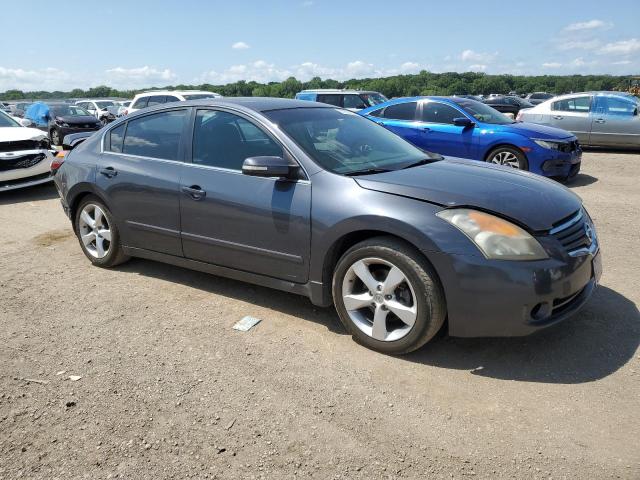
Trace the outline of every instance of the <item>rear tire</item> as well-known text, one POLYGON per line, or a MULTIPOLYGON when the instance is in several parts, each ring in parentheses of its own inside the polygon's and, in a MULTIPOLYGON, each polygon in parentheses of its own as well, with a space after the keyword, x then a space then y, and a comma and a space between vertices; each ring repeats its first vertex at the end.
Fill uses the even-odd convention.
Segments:
POLYGON ((400 355, 416 350, 433 338, 443 325, 446 315, 446 304, 443 291, 436 272, 422 255, 410 245, 392 237, 376 237, 357 244, 348 250, 339 260, 334 271, 332 286, 334 303, 340 319, 347 330, 357 342, 373 350, 388 354, 400 355))
POLYGON ((489 163, 506 166, 517 169, 528 171, 529 169, 528 161, 524 153, 519 148, 508 146, 501 146, 494 149, 487 155, 486 160, 489 163))
POLYGON ((74 222, 75 231, 84 255, 96 266, 108 268, 125 262, 130 259, 123 251, 120 241, 119 232, 113 216, 107 206, 96 196, 90 195, 82 199, 76 211, 74 222))

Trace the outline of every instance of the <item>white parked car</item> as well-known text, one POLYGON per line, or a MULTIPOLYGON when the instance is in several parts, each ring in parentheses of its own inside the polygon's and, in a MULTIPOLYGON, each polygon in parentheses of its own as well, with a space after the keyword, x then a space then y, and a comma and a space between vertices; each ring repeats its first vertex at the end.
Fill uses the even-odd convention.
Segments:
POLYGON ((109 111, 109 107, 114 107, 117 102, 110 100, 88 100, 76 101, 76 105, 88 111, 90 114, 95 116, 104 125, 114 120, 117 117, 113 113, 109 111))
POLYGON ((135 96, 131 104, 126 110, 126 114, 134 112, 140 109, 155 105, 173 102, 209 98, 221 98, 222 96, 214 92, 193 90, 184 90, 180 91, 152 91, 140 93, 135 96))
POLYGON ((39 184, 51 181, 50 163, 53 158, 53 152, 51 151, 47 132, 38 129, 25 126, 31 123, 28 119, 15 119, 0 111, 0 192, 39 184))

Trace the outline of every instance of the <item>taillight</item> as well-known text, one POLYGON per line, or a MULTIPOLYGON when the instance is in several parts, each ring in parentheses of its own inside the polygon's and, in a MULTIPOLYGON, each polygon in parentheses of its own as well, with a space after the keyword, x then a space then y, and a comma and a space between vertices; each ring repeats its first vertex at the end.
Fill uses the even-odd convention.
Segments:
POLYGON ((57 171, 62 165, 64 163, 65 157, 68 151, 61 151, 57 152, 55 156, 51 162, 50 167, 52 173, 55 174, 57 171))

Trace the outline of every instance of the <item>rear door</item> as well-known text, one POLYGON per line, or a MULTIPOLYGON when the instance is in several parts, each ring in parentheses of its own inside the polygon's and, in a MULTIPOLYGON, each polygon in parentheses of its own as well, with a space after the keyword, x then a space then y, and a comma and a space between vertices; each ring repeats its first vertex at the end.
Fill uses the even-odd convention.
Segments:
POLYGON ((638 116, 638 104, 634 101, 622 97, 604 96, 596 96, 591 115, 592 119, 591 135, 589 143, 596 145, 611 146, 640 146, 640 116, 638 116))
POLYGON ((307 281, 310 240, 311 184, 307 179, 295 181, 249 176, 242 174, 242 164, 246 158, 254 156, 281 156, 288 155, 278 141, 246 117, 228 111, 213 109, 199 109, 196 113, 193 128, 191 162, 182 165, 181 184, 181 226, 184 255, 188 258, 217 265, 301 283, 307 281))
POLYGON ((466 158, 475 158, 474 127, 454 126, 454 118, 466 117, 465 115, 454 107, 444 103, 436 101, 424 100, 419 111, 419 139, 417 145, 424 149, 444 155, 466 158))
POLYGON ((591 129, 591 120, 590 113, 592 101, 592 95, 583 95, 559 100, 551 102, 551 110, 549 114, 549 125, 566 130, 575 134, 580 142, 587 144, 589 143, 589 137, 591 129))
POLYGON ((417 120, 418 101, 411 101, 409 102, 397 103, 388 106, 381 111, 372 112, 372 116, 370 118, 415 145, 420 146, 421 136, 421 126, 417 120))
POLYGON ((105 136, 104 149, 96 176, 96 184, 105 193, 108 205, 117 220, 124 245, 179 256, 183 255, 179 232, 180 219, 179 204, 179 180, 184 154, 184 136, 187 125, 188 109, 174 109, 131 119, 108 131, 105 136))

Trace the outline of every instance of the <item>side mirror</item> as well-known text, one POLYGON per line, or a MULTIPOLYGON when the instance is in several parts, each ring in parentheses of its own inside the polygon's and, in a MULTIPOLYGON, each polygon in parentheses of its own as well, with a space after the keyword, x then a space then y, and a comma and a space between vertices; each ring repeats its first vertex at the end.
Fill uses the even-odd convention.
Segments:
POLYGON ((25 118, 21 118, 19 121, 20 124, 24 127, 31 127, 33 124, 34 123, 30 120, 25 118))
POLYGON ((297 166, 292 165, 286 160, 281 157, 275 156, 258 156, 254 157, 250 157, 244 160, 242 168, 242 173, 246 175, 264 177, 289 178, 293 178, 294 171, 297 169, 297 166))
POLYGON ((459 117, 453 119, 453 124, 456 126, 467 127, 471 127, 475 125, 475 123, 468 118, 466 117, 459 117))

